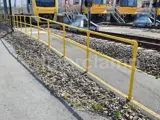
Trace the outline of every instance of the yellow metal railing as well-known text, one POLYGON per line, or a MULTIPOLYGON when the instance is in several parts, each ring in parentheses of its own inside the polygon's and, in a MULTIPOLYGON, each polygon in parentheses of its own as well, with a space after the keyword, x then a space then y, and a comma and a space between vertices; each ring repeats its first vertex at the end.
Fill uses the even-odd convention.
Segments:
MULTIPOLYGON (((118 37, 113 36, 105 34, 92 31, 81 28, 76 27, 61 23, 43 18, 36 16, 29 16, 15 15, 17 16, 12 16, 14 21, 14 26, 15 30, 18 30, 23 32, 22 29, 23 26, 26 34, 27 34, 26 29, 28 27, 30 31, 30 36, 33 37, 33 36, 32 32, 33 28, 37 28, 38 32, 37 36, 38 40, 42 40, 40 38, 40 30, 45 31, 48 35, 48 39, 47 43, 43 41, 41 41, 53 50, 68 60, 74 65, 78 67, 82 70, 87 72, 90 75, 100 82, 106 86, 119 94, 124 97, 125 97, 133 103, 149 113, 155 117, 159 119, 160 119, 160 115, 154 112, 136 101, 132 99, 133 86, 134 82, 134 76, 136 68, 136 60, 138 45, 136 41, 118 37), (127 68, 129 70, 131 70, 130 82, 128 95, 126 95, 117 89, 108 84, 103 80, 98 77, 92 73, 90 72, 89 68, 90 64, 89 57, 90 53, 92 53, 100 57, 113 62, 127 68), (131 66, 121 62, 117 60, 100 53, 90 48, 90 38, 91 34, 102 36, 108 38, 110 38, 114 40, 119 41, 133 45, 133 53, 132 64, 131 66), (76 46, 86 51, 86 59, 85 57, 86 63, 86 68, 84 68, 80 66, 72 60, 66 56, 66 44, 67 42, 76 46), (85 32, 87 37, 86 42, 86 46, 72 40, 68 38, 66 38, 66 29, 69 28, 70 28, 85 32), (63 52, 60 52, 51 45, 50 35, 52 35, 63 40, 63 52), (53 23, 62 26, 63 34, 62 36, 55 34, 54 33, 50 31, 50 25, 53 23), (48 25, 48 29, 47 30, 43 28, 40 27, 40 20, 45 20, 47 25, 48 25), (32 20, 37 20, 37 26, 32 24, 32 20), (22 21, 23 19, 24 21, 24 22, 22 21), (27 20, 28 17, 28 22, 27 20)), ((10 24, 10 20, 9 19, 5 20, 7 21, 6 23, 10 24)), ((4 22, 4 18, 3 16, 3 20, 4 22)))
MULTIPOLYGON (((137 54, 138 44, 135 40, 131 40, 123 38, 113 36, 105 34, 92 31, 81 28, 76 27, 50 20, 36 16, 26 16, 20 15, 16 16, 13 16, 14 24, 15 28, 19 30, 20 27, 20 31, 22 31, 22 27, 24 24, 25 34, 27 25, 30 29, 30 34, 28 35, 32 36, 32 31, 33 27, 37 28, 38 32, 38 40, 40 40, 40 30, 47 32, 48 36, 48 41, 47 45, 52 48, 50 39, 50 35, 53 35, 63 40, 63 53, 60 53, 57 49, 56 51, 62 55, 66 58, 73 62, 73 60, 69 59, 66 54, 66 43, 68 42, 86 51, 86 67, 85 69, 81 67, 81 69, 85 70, 88 73, 90 73, 89 67, 90 65, 89 57, 90 53, 92 53, 98 56, 111 61, 122 66, 128 68, 130 71, 131 69, 130 84, 129 88, 128 97, 127 97, 130 101, 132 98, 133 87, 134 81, 134 76, 136 68, 135 66, 136 64, 136 58, 137 54), (114 40, 119 41, 133 45, 133 51, 132 66, 126 64, 114 59, 94 50, 90 48, 90 34, 102 36, 108 38, 110 38, 114 40), (86 46, 76 42, 68 38, 66 38, 66 29, 69 28, 74 29, 85 32, 87 36, 86 45, 86 46), (50 24, 52 23, 57 24, 61 26, 62 26, 63 34, 63 36, 60 36, 55 34, 50 31, 50 24), (45 29, 40 27, 40 21, 42 20, 46 21, 46 22, 48 26, 48 30, 45 29), (32 19, 37 20, 37 26, 32 24, 32 19), (27 24, 26 18, 28 18, 28 22, 27 24)), ((73 63, 77 66, 79 66, 75 63, 73 63)), ((53 49, 55 50, 55 48, 53 49)))

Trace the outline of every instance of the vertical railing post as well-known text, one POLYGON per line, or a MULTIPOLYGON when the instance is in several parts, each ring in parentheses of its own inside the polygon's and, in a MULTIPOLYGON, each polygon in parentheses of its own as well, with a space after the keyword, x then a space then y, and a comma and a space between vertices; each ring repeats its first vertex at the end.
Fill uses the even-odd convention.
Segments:
POLYGON ((17 30, 19 26, 19 23, 18 16, 16 16, 17 26, 17 30))
POLYGON ((50 37, 50 21, 49 20, 47 21, 48 25, 48 46, 50 47, 51 46, 50 37))
POLYGON ((66 27, 63 23, 63 42, 64 40, 63 44, 64 52, 64 58, 66 55, 66 29, 65 31, 66 27))
POLYGON ((136 67, 136 60, 138 47, 138 43, 136 41, 134 44, 133 57, 132 64, 132 68, 130 80, 130 85, 129 90, 128 99, 131 100, 132 98, 133 89, 134 79, 136 67))
POLYGON ((8 15, 5 15, 5 22, 3 23, 8 24, 8 15))
POLYGON ((7 23, 5 23, 9 25, 9 16, 7 14, 7 23))
POLYGON ((16 24, 17 20, 16 22, 16 16, 14 16, 14 28, 16 28, 16 24))
POLYGON ((87 44, 86 55, 86 72, 89 72, 89 54, 90 50, 89 52, 90 44, 90 33, 91 32, 87 31, 87 42, 86 40, 87 44))
POLYGON ((30 15, 30 34, 32 37, 32 17, 30 15))
POLYGON ((24 22, 25 28, 25 32, 27 32, 26 29, 26 16, 24 16, 24 22))
POLYGON ((39 16, 37 20, 38 28, 38 40, 40 40, 40 20, 39 16))
POLYGON ((8 26, 10 23, 9 15, 8 14, 7 21, 8 26))
POLYGON ((20 16, 20 26, 22 32, 22 18, 21 17, 23 16, 20 16))
POLYGON ((13 16, 9 15, 9 24, 11 27, 11 21, 12 23, 11 18, 13 16))

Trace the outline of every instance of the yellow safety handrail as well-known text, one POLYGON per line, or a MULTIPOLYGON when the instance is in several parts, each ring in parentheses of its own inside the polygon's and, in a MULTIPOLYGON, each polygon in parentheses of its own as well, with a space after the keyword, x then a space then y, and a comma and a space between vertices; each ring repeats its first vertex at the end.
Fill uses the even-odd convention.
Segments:
MULTIPOLYGON (((32 36, 32 27, 36 27, 38 30, 38 39, 40 40, 40 30, 42 30, 48 33, 48 41, 46 44, 44 41, 40 41, 42 42, 47 45, 56 52, 61 55, 62 55, 68 60, 78 67, 84 71, 85 71, 90 75, 95 78, 103 84, 116 92, 124 97, 126 97, 133 103, 137 105, 149 113, 156 117, 160 119, 160 115, 156 113, 132 99, 133 86, 134 82, 134 76, 136 68, 136 59, 138 47, 138 42, 137 44, 136 40, 132 40, 114 36, 106 34, 96 32, 73 26, 51 20, 46 19, 38 16, 32 16, 18 15, 16 15, 11 17, 14 17, 14 25, 15 29, 19 30, 18 28, 20 27, 20 31, 22 31, 22 24, 23 24, 25 28, 25 31, 26 33, 26 29, 27 25, 28 25, 30 29, 30 34, 28 35, 32 36), (89 59, 89 54, 92 53, 98 56, 111 61, 122 66, 128 68, 130 71, 131 69, 130 83, 128 95, 126 95, 115 88, 108 84, 104 81, 92 73, 90 72, 89 68, 90 64, 89 59), (133 53, 132 64, 131 66, 121 62, 117 60, 107 56, 90 48, 90 35, 92 34, 102 36, 107 38, 111 38, 113 40, 124 42, 133 45, 133 53), (86 67, 85 69, 74 62, 69 58, 67 57, 66 52, 66 44, 67 42, 72 44, 86 51, 86 67), (68 38, 66 38, 66 29, 69 28, 70 28, 85 32, 87 36, 86 45, 86 46, 72 40, 68 38), (50 39, 50 35, 53 35, 63 40, 63 49, 64 49, 63 53, 59 52, 59 51, 52 47, 50 39), (61 26, 62 26, 63 34, 63 36, 60 36, 55 34, 50 31, 50 24, 52 23, 57 24, 61 26), (45 29, 40 27, 40 25, 39 25, 41 20, 47 21, 46 22, 48 26, 48 30, 45 29), (33 18, 35 20, 37 20, 37 26, 33 25, 32 22, 33 18), (27 23, 26 18, 29 18, 29 23, 27 23), (24 18, 24 22, 22 22, 22 17, 24 18)), ((6 21, 10 23, 11 22, 8 18, 6 21)))
POLYGON ((51 33, 53 35, 50 30, 50 24, 52 23, 57 24, 61 26, 62 26, 63 33, 63 37, 56 35, 57 36, 63 40, 63 47, 64 51, 63 52, 63 56, 66 57, 66 42, 68 42, 74 45, 86 50, 86 66, 85 71, 87 72, 91 71, 89 69, 90 64, 89 59, 89 54, 92 53, 97 55, 101 57, 114 62, 115 63, 125 67, 131 70, 130 85, 128 95, 128 99, 130 100, 132 99, 132 95, 134 79, 134 75, 136 67, 135 68, 136 62, 136 58, 137 54, 138 44, 135 40, 131 40, 123 38, 110 35, 96 32, 85 29, 72 26, 62 23, 51 20, 37 16, 28 16, 30 23, 28 24, 26 22, 26 16, 24 15, 17 15, 15 16, 20 18, 20 21, 17 21, 19 19, 14 19, 15 20, 14 22, 18 24, 19 22, 20 24, 21 32, 22 30, 22 23, 25 25, 25 32, 26 30, 26 25, 31 25, 30 26, 30 35, 32 35, 32 28, 33 26, 38 28, 38 40, 40 40, 40 29, 43 30, 45 30, 48 34, 48 46, 51 46, 50 37, 51 33), (114 40, 123 42, 128 43, 132 45, 133 45, 133 55, 132 66, 126 64, 114 59, 96 51, 90 48, 90 35, 92 34, 102 36, 108 38, 110 38, 114 40), (70 28, 85 32, 86 32, 87 38, 87 45, 85 46, 70 39, 66 38, 66 28, 70 28), (43 20, 47 22, 48 26, 48 30, 46 30, 40 27, 40 21, 43 20), (37 20, 37 26, 31 24, 33 19, 37 20), (22 18, 22 17, 24 18, 24 22, 22 22, 22 18))

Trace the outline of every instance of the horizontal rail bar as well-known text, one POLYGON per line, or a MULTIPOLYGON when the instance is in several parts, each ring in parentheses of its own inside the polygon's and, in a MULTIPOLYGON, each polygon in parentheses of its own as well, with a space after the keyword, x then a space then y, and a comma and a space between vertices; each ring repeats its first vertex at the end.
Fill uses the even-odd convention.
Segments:
POLYGON ((89 47, 89 51, 97 55, 98 56, 99 56, 113 62, 127 68, 127 69, 131 70, 132 68, 132 66, 128 65, 117 60, 107 56, 101 53, 94 50, 90 48, 89 47))
MULTIPOLYGON (((51 20, 37 16, 29 16, 31 17, 38 18, 48 21, 50 21, 51 23, 55 23, 61 25, 61 26, 65 25, 67 27, 78 30, 85 32, 89 32, 88 31, 92 34, 98 35, 101 36, 108 38, 114 39, 114 40, 123 42, 131 44, 137 44, 135 40, 131 40, 119 37, 117 37, 110 35, 96 32, 81 28, 77 27, 62 23, 51 20)), ((26 16, 24 15, 18 15, 21 16, 26 16)))

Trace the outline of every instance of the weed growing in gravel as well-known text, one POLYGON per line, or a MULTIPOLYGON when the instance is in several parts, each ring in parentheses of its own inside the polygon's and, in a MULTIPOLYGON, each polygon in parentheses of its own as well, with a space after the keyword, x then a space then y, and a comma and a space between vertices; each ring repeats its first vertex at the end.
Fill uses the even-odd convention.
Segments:
POLYGON ((138 110, 137 109, 135 105, 129 105, 130 107, 130 109, 134 110, 138 110))
POLYGON ((120 111, 116 112, 116 117, 118 118, 122 118, 122 116, 120 112, 118 112, 120 111))
POLYGON ((132 105, 126 104, 125 107, 127 109, 137 110, 136 106, 131 104, 132 105))
POLYGON ((71 105, 77 108, 82 106, 82 103, 78 100, 72 100, 71 104, 73 104, 71 105))
POLYGON ((94 110, 95 111, 103 111, 104 107, 105 106, 94 101, 93 103, 92 101, 92 107, 94 110))
POLYGON ((20 50, 16 50, 16 52, 19 56, 22 55, 23 51, 19 49, 20 50))
POLYGON ((66 100, 70 99, 68 98, 71 97, 71 94, 67 93, 66 93, 63 95, 61 96, 66 100))
POLYGON ((44 62, 41 66, 41 71, 40 69, 41 73, 44 73, 45 72, 45 68, 44 65, 45 67, 44 62))

